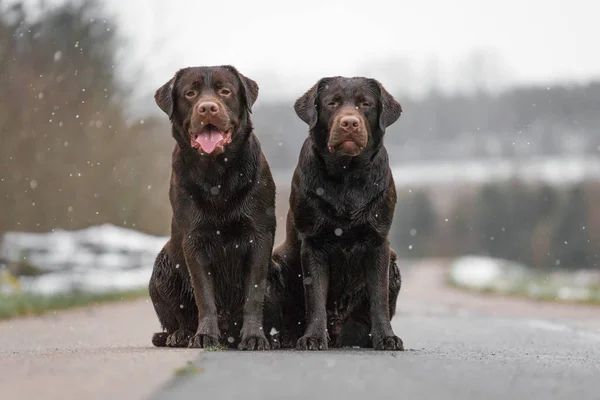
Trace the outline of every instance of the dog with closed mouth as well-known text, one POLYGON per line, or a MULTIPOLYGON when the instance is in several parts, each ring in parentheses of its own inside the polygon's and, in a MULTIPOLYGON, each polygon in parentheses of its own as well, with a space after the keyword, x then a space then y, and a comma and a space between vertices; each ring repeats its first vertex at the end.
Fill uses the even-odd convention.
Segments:
POLYGON ((173 78, 155 92, 156 104, 169 116, 176 145, 172 154, 172 170, 169 195, 173 213, 170 239, 157 256, 149 285, 149 291, 156 313, 164 331, 154 334, 152 341, 157 346, 205 348, 215 346, 237 347, 246 350, 266 350, 275 344, 263 328, 263 310, 269 302, 269 279, 278 277, 271 260, 275 229, 275 186, 270 170, 252 126, 251 108, 258 96, 258 85, 231 66, 193 67, 179 70, 173 78))
POLYGON ((394 332, 391 325, 401 284, 401 276, 396 261, 397 255, 390 247, 388 237, 396 201, 396 191, 383 139, 386 128, 401 116, 401 106, 376 79, 331 77, 322 79, 295 102, 294 108, 297 114, 309 127, 309 135, 301 149, 298 164, 293 175, 285 241, 274 250, 273 260, 281 269, 285 286, 281 308, 284 323, 280 334, 283 347, 296 347, 301 350, 321 350, 330 347, 362 346, 383 350, 403 350, 403 342, 394 332))

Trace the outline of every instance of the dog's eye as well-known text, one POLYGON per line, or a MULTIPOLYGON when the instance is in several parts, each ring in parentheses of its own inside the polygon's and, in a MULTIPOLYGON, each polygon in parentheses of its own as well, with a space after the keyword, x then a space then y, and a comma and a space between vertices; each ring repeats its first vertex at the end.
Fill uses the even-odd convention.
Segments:
POLYGON ((194 98, 197 94, 198 93, 194 90, 188 90, 185 94, 186 97, 189 98, 194 98))
POLYGON ((372 105, 368 102, 362 102, 361 105, 361 107, 366 108, 370 108, 371 106, 372 105))
POLYGON ((229 89, 223 88, 220 90, 220 94, 224 96, 227 96, 231 94, 231 91, 229 89))
POLYGON ((327 103, 327 106, 331 107, 335 107, 337 106, 337 102, 333 101, 329 101, 331 102, 327 103))

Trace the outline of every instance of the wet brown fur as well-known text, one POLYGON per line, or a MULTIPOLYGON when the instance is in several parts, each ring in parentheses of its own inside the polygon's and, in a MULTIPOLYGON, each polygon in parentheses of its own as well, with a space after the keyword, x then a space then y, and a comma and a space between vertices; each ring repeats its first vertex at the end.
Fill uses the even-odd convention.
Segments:
POLYGON ((171 119, 173 136, 177 143, 172 154, 172 172, 169 196, 173 211, 170 240, 157 256, 149 286, 150 296, 164 332, 154 334, 152 341, 155 346, 184 347, 207 347, 221 345, 249 350, 262 350, 277 345, 263 328, 263 313, 273 299, 272 292, 281 293, 281 289, 273 290, 268 280, 278 285, 278 272, 270 261, 275 231, 275 185, 268 165, 252 127, 251 108, 258 95, 258 85, 231 66, 197 67, 182 69, 168 82, 156 91, 156 103, 171 119), (221 129, 233 129, 230 143, 210 154, 191 147, 191 133, 199 126, 210 122, 221 129), (219 105, 219 114, 213 117, 199 115, 199 102, 209 100, 219 105))
POLYGON ((401 275, 396 263, 397 254, 390 248, 388 237, 396 201, 396 192, 383 139, 385 129, 400 117, 401 107, 379 82, 372 79, 334 77, 322 79, 295 102, 295 110, 298 116, 309 125, 310 133, 302 148, 292 182, 285 242, 274 250, 273 259, 282 271, 285 287, 282 305, 283 322, 280 334, 283 347, 295 347, 302 350, 313 350, 344 346, 361 346, 384 350, 403 350, 402 340, 393 333, 390 321, 395 312, 397 298, 401 285, 401 275), (357 118, 354 129, 341 128, 342 115, 357 118))

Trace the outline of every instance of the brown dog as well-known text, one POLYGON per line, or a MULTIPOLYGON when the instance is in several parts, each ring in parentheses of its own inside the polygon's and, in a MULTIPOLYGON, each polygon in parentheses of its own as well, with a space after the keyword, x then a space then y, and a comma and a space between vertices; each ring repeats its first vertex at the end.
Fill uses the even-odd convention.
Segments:
POLYGON ((270 348, 263 326, 263 313, 275 227, 275 185, 268 165, 252 127, 251 108, 258 95, 258 85, 231 66, 186 68, 181 70, 155 93, 156 104, 171 118, 173 136, 177 143, 173 152, 170 197, 173 212, 171 238, 157 257, 149 288, 154 307, 165 332, 155 334, 152 341, 157 346, 188 347, 207 347, 221 344, 251 350, 261 350, 270 348))
POLYGON ((388 236, 396 201, 396 192, 383 139, 385 129, 400 117, 401 107, 379 82, 372 79, 335 77, 322 79, 294 103, 297 116, 309 125, 310 133, 301 150, 298 164, 293 176, 285 242, 274 251, 273 260, 281 267, 285 286, 282 305, 283 325, 281 334, 284 347, 296 346, 303 350, 325 349, 329 346, 370 346, 382 350, 403 350, 402 340, 394 334, 390 321, 395 312, 396 302, 401 285, 400 272, 396 264, 396 254, 390 247, 388 236))

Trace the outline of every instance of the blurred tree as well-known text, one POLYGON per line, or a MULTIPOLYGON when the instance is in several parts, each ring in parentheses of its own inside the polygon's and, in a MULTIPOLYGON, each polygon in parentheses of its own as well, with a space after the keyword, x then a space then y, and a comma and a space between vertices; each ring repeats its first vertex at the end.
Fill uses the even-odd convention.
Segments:
POLYGON ((543 184, 537 191, 534 203, 535 218, 535 224, 531 240, 532 265, 539 268, 545 268, 555 265, 551 255, 552 247, 552 233, 556 224, 556 214, 560 204, 558 190, 552 187, 547 184, 543 184))
POLYGON ((588 232, 589 228, 587 214, 587 206, 584 195, 584 188, 582 184, 576 184, 570 191, 569 196, 561 207, 559 217, 557 229, 553 232, 552 249, 551 253, 554 257, 556 261, 556 265, 569 269, 590 268, 594 267, 594 260, 592 248, 588 232))
POLYGON ((556 210, 559 204, 559 197, 556 189, 547 184, 543 184, 538 191, 537 198, 535 202, 535 209, 537 212, 536 219, 550 219, 556 210))
POLYGON ((516 179, 509 182, 505 190, 510 209, 510 218, 506 223, 505 229, 507 233, 507 246, 504 258, 518 261, 527 265, 531 265, 532 261, 532 237, 537 219, 536 215, 535 194, 530 191, 526 186, 516 179))
POLYGON ((435 256, 435 250, 429 248, 428 244, 433 235, 436 231, 436 212, 432 204, 426 191, 422 190, 401 195, 397 205, 394 220, 394 228, 392 234, 392 241, 400 256, 410 258, 414 257, 435 256))
POLYGON ((509 252, 511 229, 510 223, 511 219, 510 199, 506 197, 500 185, 496 183, 490 183, 483 186, 480 193, 477 214, 477 220, 479 240, 479 248, 481 252, 488 255, 501 258, 507 256, 509 252))
POLYGON ((97 0, 70 1, 57 6, 44 6, 36 19, 28 15, 21 1, 9 6, 0 4, 0 85, 4 89, 0 101, 0 210, 0 231, 11 230, 45 231, 57 228, 75 228, 105 222, 134 225, 140 229, 163 234, 168 228, 168 204, 165 191, 160 207, 151 196, 152 182, 156 188, 168 179, 168 161, 157 166, 157 157, 169 152, 171 145, 162 150, 159 145, 172 141, 166 130, 163 142, 152 139, 154 126, 126 123, 125 104, 127 86, 118 79, 115 71, 116 53, 119 43, 114 24, 106 18, 97 0))
POLYGON ((596 181, 589 181, 584 184, 584 188, 587 207, 586 229, 590 243, 590 263, 593 268, 600 269, 600 207, 598 206, 600 203, 600 182, 596 181))
POLYGON ((453 205, 451 213, 451 227, 449 231, 450 235, 443 240, 451 242, 453 250, 451 256, 458 256, 477 253, 479 241, 476 223, 477 213, 474 212, 478 203, 476 198, 470 193, 464 193, 458 196, 458 197, 453 205))

